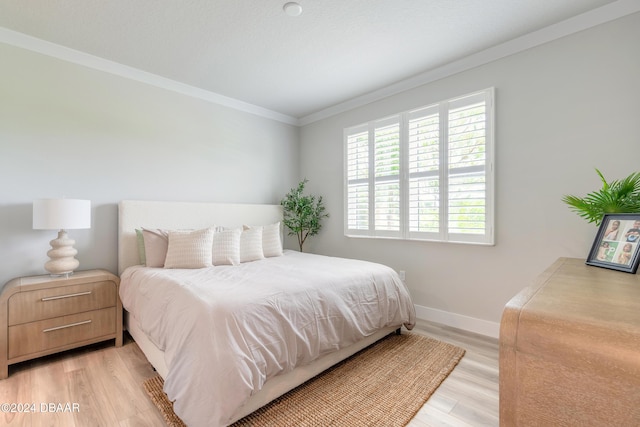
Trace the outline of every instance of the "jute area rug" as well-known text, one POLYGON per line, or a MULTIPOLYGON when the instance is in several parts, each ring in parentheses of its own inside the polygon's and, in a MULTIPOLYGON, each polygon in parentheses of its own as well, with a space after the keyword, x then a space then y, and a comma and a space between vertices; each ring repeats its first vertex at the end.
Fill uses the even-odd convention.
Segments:
MULTIPOLYGON (((464 354, 464 350, 455 346, 416 334, 406 333, 400 335, 392 335, 363 350, 235 423, 233 427, 254 426, 264 427, 371 426, 405 426, 455 367, 464 354)), ((181 427, 185 424, 176 416, 166 395, 162 390, 163 380, 158 376, 145 381, 144 386, 150 397, 160 411, 170 427, 181 427)))

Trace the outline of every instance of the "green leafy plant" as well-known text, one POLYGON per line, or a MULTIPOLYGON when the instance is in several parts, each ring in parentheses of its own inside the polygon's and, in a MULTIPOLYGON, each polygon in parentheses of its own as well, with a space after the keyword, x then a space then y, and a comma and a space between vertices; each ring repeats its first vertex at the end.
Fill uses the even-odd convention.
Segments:
POLYGON ((602 174, 597 168, 596 171, 602 180, 603 186, 600 190, 590 193, 582 198, 570 195, 564 196, 562 200, 574 211, 581 217, 585 219, 590 223, 595 223, 599 225, 605 213, 640 213, 640 172, 636 172, 621 180, 615 180, 608 183, 602 174))
POLYGON ((321 228, 321 220, 330 215, 325 213, 325 208, 323 204, 322 197, 318 197, 311 195, 304 195, 304 189, 308 180, 304 179, 283 198, 280 203, 284 210, 283 217, 283 224, 290 230, 288 234, 297 236, 299 246, 302 253, 303 245, 308 237, 318 234, 321 228))

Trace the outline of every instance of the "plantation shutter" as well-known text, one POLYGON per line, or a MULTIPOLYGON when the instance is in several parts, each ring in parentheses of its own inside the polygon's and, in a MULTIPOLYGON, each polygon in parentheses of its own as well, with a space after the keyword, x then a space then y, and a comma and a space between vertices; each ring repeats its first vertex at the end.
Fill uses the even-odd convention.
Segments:
POLYGON ((345 130, 345 235, 493 244, 493 88, 346 129, 345 130))
POLYGON ((438 106, 432 106, 409 113, 408 122, 408 192, 409 214, 408 219, 410 236, 414 238, 426 238, 440 236, 440 180, 439 176, 440 162, 440 129, 439 110, 438 106))
POLYGON ((375 164, 374 173, 374 227, 377 235, 399 236, 400 228, 400 125, 398 116, 393 118, 375 122, 373 133, 374 137, 374 160, 375 164))
POLYGON ((346 164, 347 186, 346 190, 347 196, 346 210, 347 224, 347 229, 355 231, 359 230, 364 231, 369 230, 369 169, 370 165, 369 158, 369 138, 367 126, 361 126, 350 130, 352 131, 347 135, 346 154, 347 159, 346 164))
POLYGON ((447 161, 448 165, 448 203, 447 207, 448 219, 448 240, 459 241, 475 241, 474 234, 481 242, 487 231, 487 214, 486 145, 487 103, 483 92, 476 95, 461 98, 449 102, 448 115, 447 161))

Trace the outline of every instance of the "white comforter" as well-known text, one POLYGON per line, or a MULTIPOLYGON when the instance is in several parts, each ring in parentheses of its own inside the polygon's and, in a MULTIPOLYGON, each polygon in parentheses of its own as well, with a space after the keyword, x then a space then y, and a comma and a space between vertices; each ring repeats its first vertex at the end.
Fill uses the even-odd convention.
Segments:
POLYGON ((174 401, 174 411, 190 426, 215 426, 228 424, 240 406, 271 377, 288 372, 298 365, 308 364, 321 356, 354 343, 384 327, 403 324, 412 329, 415 319, 415 311, 406 288, 394 271, 386 266, 368 262, 285 251, 284 256, 231 266, 220 266, 194 270, 129 267, 121 276, 120 293, 123 305, 138 321, 141 328, 159 348, 165 351, 165 360, 169 370, 164 387, 170 400, 174 401))

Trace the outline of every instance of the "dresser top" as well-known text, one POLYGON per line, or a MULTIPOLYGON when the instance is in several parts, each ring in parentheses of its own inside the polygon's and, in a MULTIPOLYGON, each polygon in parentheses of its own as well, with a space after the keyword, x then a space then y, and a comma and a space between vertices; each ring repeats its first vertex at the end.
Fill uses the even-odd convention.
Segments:
POLYGON ((524 289, 507 304, 503 313, 500 329, 500 348, 511 348, 524 354, 536 354, 541 353, 558 355, 575 366, 607 365, 607 369, 619 371, 620 375, 640 374, 640 366, 637 362, 640 346, 640 276, 633 274, 586 265, 583 259, 561 258, 539 276, 534 284, 524 289))
POLYGON ((519 306, 522 312, 533 316, 538 315, 568 321, 582 321, 593 325, 617 324, 628 326, 633 325, 640 328, 640 276, 633 274, 586 265, 584 259, 560 258, 538 278, 537 282, 511 301, 519 306))

